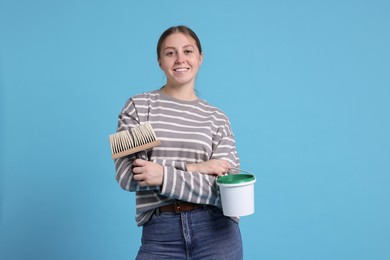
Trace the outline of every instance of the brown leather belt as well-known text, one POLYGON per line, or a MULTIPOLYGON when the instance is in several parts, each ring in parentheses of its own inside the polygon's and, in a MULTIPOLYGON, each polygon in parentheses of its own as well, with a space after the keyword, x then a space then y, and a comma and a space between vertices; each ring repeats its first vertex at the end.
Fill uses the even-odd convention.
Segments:
POLYGON ((173 204, 162 206, 159 208, 160 212, 169 212, 182 213, 191 211, 195 209, 201 208, 205 205, 191 203, 187 202, 178 201, 173 204))

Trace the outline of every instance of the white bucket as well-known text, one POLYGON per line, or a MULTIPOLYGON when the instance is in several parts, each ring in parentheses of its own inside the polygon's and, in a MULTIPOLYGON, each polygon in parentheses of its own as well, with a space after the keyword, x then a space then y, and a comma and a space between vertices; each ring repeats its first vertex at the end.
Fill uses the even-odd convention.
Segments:
POLYGON ((217 181, 217 185, 219 186, 222 204, 223 214, 230 217, 239 216, 244 216, 249 215, 254 213, 254 184, 256 180, 255 176, 251 174, 233 174, 219 177, 217 181))

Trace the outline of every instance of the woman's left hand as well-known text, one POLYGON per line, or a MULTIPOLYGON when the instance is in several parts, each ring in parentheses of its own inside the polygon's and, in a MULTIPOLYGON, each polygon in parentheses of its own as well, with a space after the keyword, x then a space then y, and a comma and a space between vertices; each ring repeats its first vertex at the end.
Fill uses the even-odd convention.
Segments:
POLYGON ((187 169, 190 171, 195 171, 199 172, 203 174, 207 174, 211 175, 220 176, 226 174, 231 167, 229 163, 225 160, 219 159, 212 159, 210 160, 198 163, 191 164, 187 164, 187 169))
POLYGON ((133 179, 137 181, 138 181, 139 185, 142 186, 158 186, 162 185, 163 181, 163 166, 160 165, 152 162, 140 159, 137 159, 133 161, 133 167, 134 165, 133 172, 134 174, 133 179))

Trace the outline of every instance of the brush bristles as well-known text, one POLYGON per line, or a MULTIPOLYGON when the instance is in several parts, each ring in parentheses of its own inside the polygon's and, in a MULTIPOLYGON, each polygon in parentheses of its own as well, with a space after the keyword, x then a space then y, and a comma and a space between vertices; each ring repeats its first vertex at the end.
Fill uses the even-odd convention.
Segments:
POLYGON ((111 135, 109 137, 111 148, 112 158, 115 159, 128 155, 141 151, 149 149, 154 147, 160 145, 160 141, 158 140, 150 123, 145 123, 135 127, 128 130, 121 131, 111 135))

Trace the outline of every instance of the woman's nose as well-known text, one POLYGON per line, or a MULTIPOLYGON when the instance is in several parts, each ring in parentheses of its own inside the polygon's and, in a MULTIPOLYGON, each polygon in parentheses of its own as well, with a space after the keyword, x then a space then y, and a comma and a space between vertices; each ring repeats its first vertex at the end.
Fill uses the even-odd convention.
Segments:
POLYGON ((180 64, 184 62, 184 60, 182 54, 177 54, 176 61, 174 61, 178 64, 180 64))

